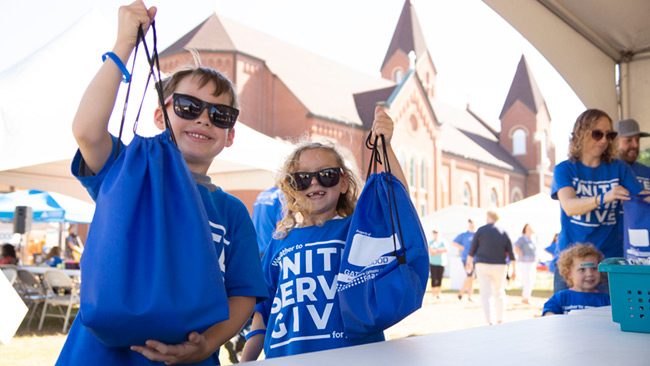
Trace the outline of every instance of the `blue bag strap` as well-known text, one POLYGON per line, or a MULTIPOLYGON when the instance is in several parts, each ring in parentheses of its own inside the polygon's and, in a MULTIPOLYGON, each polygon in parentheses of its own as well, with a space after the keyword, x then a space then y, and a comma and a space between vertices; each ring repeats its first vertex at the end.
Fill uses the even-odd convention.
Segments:
MULTIPOLYGON (((153 46, 151 54, 147 45, 142 27, 139 27, 131 70, 131 81, 133 80, 133 76, 139 43, 143 45, 149 65, 150 71, 147 77, 146 83, 142 98, 134 124, 133 129, 134 135, 136 131, 139 119, 149 83, 152 77, 154 78, 154 84, 158 95, 159 103, 162 108, 165 126, 169 130, 172 141, 176 144, 176 139, 170 124, 168 114, 164 105, 162 80, 160 72, 159 58, 157 48, 157 35, 154 21, 151 25, 153 36, 153 46), (155 65, 157 73, 153 70, 155 65)), ((120 126, 118 138, 121 141, 130 92, 132 82, 129 82, 127 89, 120 126)), ((117 144, 115 155, 116 159, 119 153, 120 144, 117 144)))
MULTIPOLYGON (((398 213, 392 172, 390 166, 384 135, 375 136, 374 142, 371 142, 372 131, 370 132, 366 140, 366 147, 372 150, 366 179, 370 178, 371 172, 377 172, 377 163, 382 164, 377 146, 378 138, 381 138, 382 144, 382 153, 385 166, 386 179, 388 190, 388 195, 389 211, 391 219, 391 224, 392 232, 399 235, 400 242, 404 243, 401 226, 398 213), (397 232, 395 229, 395 222, 393 221, 397 221, 397 232), (395 213, 395 220, 393 218, 393 206, 395 213)), ((394 250, 393 254, 397 259, 399 264, 406 264, 406 251, 399 255, 397 253, 397 245, 395 235, 393 235, 394 250)))

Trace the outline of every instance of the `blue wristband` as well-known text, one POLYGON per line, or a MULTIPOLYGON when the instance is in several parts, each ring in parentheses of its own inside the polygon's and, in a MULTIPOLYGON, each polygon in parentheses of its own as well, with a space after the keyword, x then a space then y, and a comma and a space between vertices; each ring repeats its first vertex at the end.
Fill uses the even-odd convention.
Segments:
POLYGON ((266 330, 264 329, 257 329, 252 331, 247 334, 246 334, 245 338, 247 341, 252 337, 258 334, 265 334, 266 330))
POLYGON ((115 54, 112 52, 108 52, 102 55, 102 61, 105 61, 107 57, 110 57, 122 72, 123 76, 122 82, 125 83, 129 83, 131 79, 131 76, 126 67, 119 57, 115 54))
POLYGON ((604 193, 602 193, 600 197, 600 207, 602 207, 604 202, 604 193))

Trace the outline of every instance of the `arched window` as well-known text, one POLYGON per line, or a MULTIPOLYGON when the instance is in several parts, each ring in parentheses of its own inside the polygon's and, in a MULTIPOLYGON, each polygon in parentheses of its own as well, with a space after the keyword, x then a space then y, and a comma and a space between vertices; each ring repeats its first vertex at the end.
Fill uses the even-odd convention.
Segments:
POLYGON ((498 207, 498 195, 495 189, 491 189, 490 196, 490 207, 498 207))
POLYGON ((423 159, 421 162, 421 181, 420 179, 421 184, 421 188, 424 190, 426 190, 427 186, 427 165, 425 160, 423 159))
POLYGON ((394 74, 394 81, 398 84, 400 84, 402 81, 404 77, 404 73, 403 70, 399 69, 397 69, 394 74))
POLYGON ((462 194, 463 194, 462 202, 464 206, 471 206, 472 199, 471 194, 471 189, 468 183, 465 183, 463 186, 462 194))
POLYGON ((523 198, 521 191, 519 189, 515 189, 512 191, 510 203, 511 202, 512 203, 522 200, 523 198))
POLYGON ((420 208, 420 217, 423 217, 427 215, 427 208, 426 203, 421 203, 420 208))
POLYGON ((526 153, 526 132, 522 129, 518 129, 513 132, 512 138, 513 140, 513 155, 525 155, 526 153))
POLYGON ((416 187, 416 181, 417 183, 416 176, 417 169, 416 165, 415 160, 414 158, 411 158, 410 163, 410 181, 409 179, 410 186, 415 187, 416 187))

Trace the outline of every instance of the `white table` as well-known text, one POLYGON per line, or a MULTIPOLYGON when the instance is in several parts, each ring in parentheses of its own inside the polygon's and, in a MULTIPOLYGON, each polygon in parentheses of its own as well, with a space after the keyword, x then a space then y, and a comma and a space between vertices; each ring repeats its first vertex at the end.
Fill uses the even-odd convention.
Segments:
POLYGON ((47 271, 52 270, 56 270, 64 272, 68 276, 73 278, 77 278, 81 276, 81 273, 79 269, 61 269, 53 267, 47 266, 20 266, 17 268, 25 270, 35 274, 42 275, 47 271))
POLYGON ((605 365, 645 366, 650 365, 650 333, 621 332, 619 324, 611 320, 611 307, 605 307, 598 310, 576 311, 575 315, 558 315, 476 328, 407 338, 384 342, 261 361, 260 366, 281 365, 285 366, 302 365, 317 366, 370 365, 374 366, 385 365, 409 366, 414 365, 430 366, 449 365, 514 365, 518 366, 605 365), (604 316, 608 311, 610 316, 604 316))

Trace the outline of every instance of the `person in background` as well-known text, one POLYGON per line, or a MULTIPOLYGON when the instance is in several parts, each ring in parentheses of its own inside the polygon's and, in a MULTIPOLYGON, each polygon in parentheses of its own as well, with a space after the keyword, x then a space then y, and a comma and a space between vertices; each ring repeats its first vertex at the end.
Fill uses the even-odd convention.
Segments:
MULTIPOLYGON (((630 200, 629 195, 641 193, 643 189, 636 179, 629 164, 615 158, 617 154, 616 135, 611 118, 603 111, 595 109, 588 109, 577 118, 570 139, 568 159, 555 166, 551 191, 551 197, 560 201, 561 211, 561 231, 558 237, 558 246, 555 257, 575 243, 591 243, 604 254, 605 258, 614 257, 623 257, 623 229, 618 226, 622 224, 622 201, 630 200)), ((569 288, 555 268, 554 281, 554 293, 569 288)), ((602 292, 609 292, 605 283, 598 290, 602 292)))
POLYGON ((432 229, 433 239, 428 243, 430 270, 431 284, 432 294, 434 298, 440 299, 441 286, 444 270, 447 263, 447 244, 444 239, 440 238, 438 228, 432 229))
POLYGON ((649 137, 650 133, 642 132, 641 133, 638 122, 633 119, 624 119, 626 120, 617 121, 614 125, 614 129, 618 134, 618 157, 630 165, 633 171, 636 175, 637 181, 642 185, 644 190, 650 191, 650 167, 637 162, 640 148, 640 137, 649 137))
MULTIPOLYGON (((474 222, 470 219, 468 219, 468 230, 465 232, 458 235, 452 243, 461 253, 461 259, 463 264, 463 268, 467 268, 467 258, 474 235, 475 229, 474 222)), ((462 286, 457 295, 459 300, 462 300, 463 294, 465 291, 468 297, 468 301, 472 301, 474 274, 473 268, 471 272, 466 272, 466 277, 462 286)))
POLYGON ((68 237, 66 238, 65 253, 65 258, 70 260, 79 261, 83 252, 83 245, 73 226, 71 224, 68 230, 68 237))
POLYGON ((610 298, 608 294, 604 293, 599 293, 596 289, 597 285, 601 282, 601 276, 597 266, 603 257, 602 253, 590 244, 581 244, 579 243, 562 252, 557 264, 560 273, 570 288, 555 293, 545 304, 542 313, 544 316, 557 314, 566 314, 573 310, 593 307, 610 306, 610 298))
POLYGON ((559 233, 555 233, 553 238, 551 242, 544 250, 551 255, 551 259, 550 261, 544 263, 547 265, 549 272, 554 273, 555 271, 555 266, 556 260, 555 255, 558 243, 558 237, 559 233))
POLYGON ((506 296, 505 291, 506 274, 507 268, 506 261, 507 257, 511 258, 512 270, 511 280, 516 279, 516 262, 511 241, 505 230, 495 224, 500 218, 495 210, 488 210, 486 220, 487 224, 479 228, 474 236, 467 259, 466 272, 473 271, 474 261, 476 255, 476 271, 482 303, 482 306, 489 324, 502 323, 506 307, 505 300, 506 296))
POLYGON ((18 264, 18 260, 16 254, 14 246, 8 243, 7 243, 2 246, 2 254, 0 257, 0 265, 16 265, 18 264))
POLYGON ((61 257, 61 248, 57 246, 51 248, 45 258, 44 257, 45 264, 51 267, 57 267, 58 264, 63 262, 63 261, 61 257))
POLYGON ((253 205, 252 220, 257 233, 257 239, 260 256, 263 256, 276 228, 277 223, 282 220, 282 195, 277 186, 276 186, 260 193, 257 197, 253 205))
POLYGON ((520 275, 522 282, 522 303, 529 304, 536 277, 536 267, 537 263, 536 246, 532 239, 534 232, 530 224, 526 223, 522 230, 522 236, 518 238, 514 245, 514 249, 516 257, 516 262, 519 267, 517 271, 520 275))

